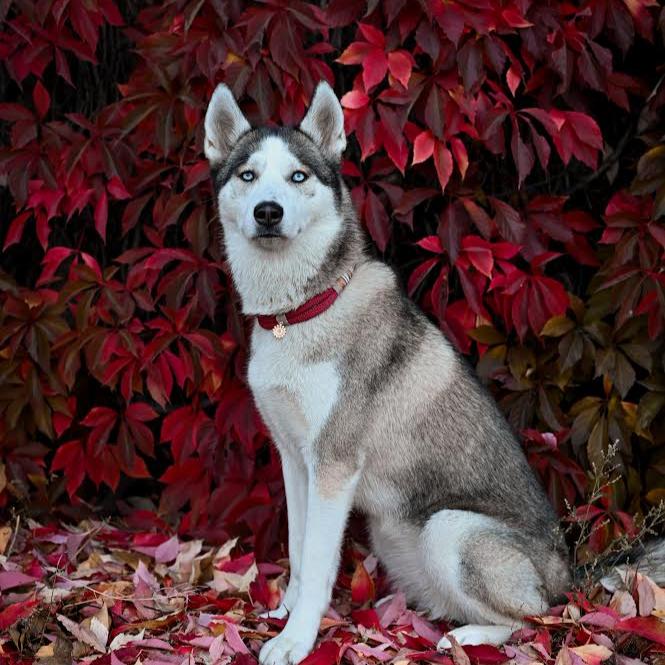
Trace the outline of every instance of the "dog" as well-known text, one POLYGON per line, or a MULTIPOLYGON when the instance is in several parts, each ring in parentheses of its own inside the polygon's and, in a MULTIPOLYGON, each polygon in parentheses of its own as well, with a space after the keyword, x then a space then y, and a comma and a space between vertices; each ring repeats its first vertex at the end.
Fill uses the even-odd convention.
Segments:
MULTIPOLYGON (((461 644, 502 643, 523 624, 523 617, 542 613, 569 588, 571 577, 565 546, 557 530, 557 518, 518 441, 494 401, 439 329, 403 294, 393 270, 367 252, 367 242, 339 169, 346 142, 342 108, 330 85, 320 82, 304 118, 298 128, 251 127, 225 84, 216 87, 205 115, 204 153, 209 161, 227 260, 246 315, 255 317, 247 375, 254 399, 281 456, 288 512, 290 578, 281 606, 270 616, 289 617, 282 632, 262 646, 261 665, 289 665, 304 659, 312 649, 336 579, 346 521, 353 507, 368 517, 372 547, 394 583, 417 609, 466 624, 449 632, 461 644)), ((446 636, 437 646, 442 650, 452 645, 446 636)))

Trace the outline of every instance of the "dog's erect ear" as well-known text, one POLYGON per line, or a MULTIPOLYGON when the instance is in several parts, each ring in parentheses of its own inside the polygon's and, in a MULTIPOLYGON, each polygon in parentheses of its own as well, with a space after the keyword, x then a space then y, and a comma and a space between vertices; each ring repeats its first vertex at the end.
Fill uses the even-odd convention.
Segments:
POLYGON ((216 88, 209 103, 205 118, 204 152, 211 165, 218 165, 227 157, 236 141, 243 133, 251 128, 241 111, 229 88, 224 84, 219 84, 216 88))
POLYGON ((341 155, 346 146, 346 138, 344 130, 344 119, 342 107, 333 90, 327 82, 323 81, 318 84, 308 111, 300 125, 300 130, 307 134, 320 148, 326 156, 337 161, 341 160, 341 155))

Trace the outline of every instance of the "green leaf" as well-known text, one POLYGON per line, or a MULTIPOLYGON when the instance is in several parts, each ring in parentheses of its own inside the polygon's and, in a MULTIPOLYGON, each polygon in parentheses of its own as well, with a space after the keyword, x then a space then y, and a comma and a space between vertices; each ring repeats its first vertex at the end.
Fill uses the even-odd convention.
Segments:
POLYGON ((590 462, 594 464, 599 470, 603 464, 604 454, 607 448, 608 436, 607 420, 605 416, 601 416, 595 424, 592 430, 587 443, 587 452, 590 462))
POLYGON ((614 371, 611 373, 613 377, 615 385, 623 399, 626 395, 635 382, 636 378, 636 374, 631 364, 623 353, 616 353, 614 371))
POLYGON ((493 345, 505 343, 506 340, 505 335, 492 326, 484 325, 485 326, 480 326, 472 330, 467 333, 469 337, 482 344, 493 345))
POLYGON ((558 348, 560 356, 559 361, 560 367, 562 371, 572 368, 582 357, 584 348, 584 343, 582 335, 578 333, 572 333, 565 336, 560 342, 558 348))
POLYGON ((638 407, 637 425, 642 429, 647 429, 654 419, 665 406, 665 393, 647 392, 640 400, 638 407))
POLYGON ((643 344, 633 343, 620 344, 620 349, 634 362, 650 372, 652 368, 652 360, 650 352, 643 344))
POLYGON ((547 321, 540 334, 543 336, 559 337, 570 331, 575 327, 575 323, 565 316, 555 316, 547 321))

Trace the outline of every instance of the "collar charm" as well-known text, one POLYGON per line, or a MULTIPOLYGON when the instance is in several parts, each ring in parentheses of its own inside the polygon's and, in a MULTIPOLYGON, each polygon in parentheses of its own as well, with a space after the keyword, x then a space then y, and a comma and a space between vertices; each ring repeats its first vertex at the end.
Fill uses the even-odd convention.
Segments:
POLYGON ((282 339, 286 334, 286 327, 281 323, 277 323, 272 329, 273 336, 277 339, 282 339))
POLYGON ((286 334, 286 330, 289 323, 287 319, 285 314, 279 314, 275 316, 276 323, 271 329, 273 336, 277 339, 282 339, 286 334))

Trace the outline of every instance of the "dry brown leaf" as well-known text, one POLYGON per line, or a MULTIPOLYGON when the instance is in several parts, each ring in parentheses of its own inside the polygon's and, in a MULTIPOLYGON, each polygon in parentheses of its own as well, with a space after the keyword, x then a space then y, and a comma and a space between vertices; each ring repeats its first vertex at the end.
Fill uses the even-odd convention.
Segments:
POLYGON ((570 647, 570 650, 582 658, 587 665, 596 665, 601 662, 606 660, 612 656, 613 652, 608 648, 604 646, 596 644, 588 644, 575 647, 570 647))
POLYGON ((572 665, 573 661, 568 647, 564 645, 561 648, 556 658, 555 665, 572 665))
POLYGON ((132 629, 137 629, 156 630, 163 629, 175 623, 182 618, 182 612, 176 612, 176 613, 155 619, 152 619, 139 622, 134 622, 130 625, 132 629))
POLYGON ((0 529, 0 555, 4 554, 11 539, 12 535, 12 528, 9 526, 2 526, 0 529))
POLYGON ((653 613, 661 617, 665 610, 665 590, 656 585, 651 579, 641 574, 637 573, 636 578, 636 587, 638 596, 639 608, 639 614, 642 616, 647 616, 653 613))
POLYGON ((61 624, 80 642, 92 648, 101 653, 105 653, 106 649, 106 641, 102 643, 99 638, 90 628, 76 622, 63 615, 59 614, 57 617, 61 624))
POLYGON ((55 643, 50 643, 39 648, 35 654, 35 657, 42 658, 53 657, 55 652, 55 643))
POLYGON ((231 591, 241 593, 247 593, 251 584, 258 574, 258 569, 256 563, 253 563, 243 575, 226 571, 213 570, 213 579, 210 585, 213 589, 221 593, 231 591))
POLYGON ((451 645, 451 654, 453 662, 457 665, 470 665, 470 660, 468 656, 462 647, 451 632, 446 635, 451 645))
POLYGON ((610 601, 609 606, 616 611, 623 617, 635 617, 637 614, 637 607, 634 599, 631 594, 625 590, 621 589, 615 592, 610 601))
POLYGON ((134 634, 126 633, 120 633, 115 636, 109 645, 109 651, 112 651, 122 647, 132 642, 144 639, 145 629, 141 629, 138 633, 134 634))

